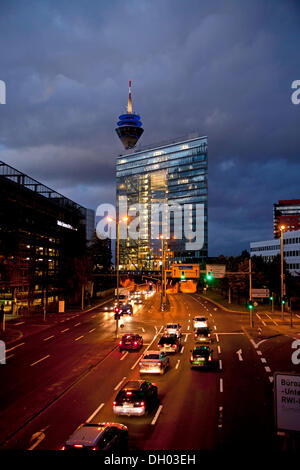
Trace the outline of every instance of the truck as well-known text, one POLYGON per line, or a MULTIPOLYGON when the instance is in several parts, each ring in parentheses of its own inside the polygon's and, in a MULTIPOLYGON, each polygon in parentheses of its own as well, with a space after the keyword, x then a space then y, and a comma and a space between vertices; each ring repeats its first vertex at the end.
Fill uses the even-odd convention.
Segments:
MULTIPOLYGON (((130 292, 128 288, 119 287, 119 303, 128 303, 129 301, 130 292)), ((117 289, 115 289, 115 302, 117 302, 117 289)))

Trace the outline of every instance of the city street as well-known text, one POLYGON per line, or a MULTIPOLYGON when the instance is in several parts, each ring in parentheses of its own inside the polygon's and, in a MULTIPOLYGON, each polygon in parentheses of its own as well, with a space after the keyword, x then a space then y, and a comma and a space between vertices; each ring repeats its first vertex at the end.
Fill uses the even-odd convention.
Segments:
POLYGON ((293 337, 277 334, 266 339, 256 339, 247 329, 249 317, 228 313, 196 294, 170 294, 170 311, 159 311, 160 295, 156 294, 141 305, 135 306, 133 316, 124 316, 124 327, 119 329, 119 336, 125 332, 136 332, 143 336, 144 345, 141 351, 120 353, 116 336, 114 314, 101 308, 71 318, 29 337, 9 345, 7 353, 7 364, 0 369, 2 387, 0 393, 0 440, 2 449, 60 449, 79 424, 86 422, 120 422, 129 428, 129 450, 149 450, 160 449, 173 450, 231 448, 260 448, 265 450, 276 448, 279 442, 274 429, 273 406, 273 373, 277 371, 299 371, 300 367, 291 362, 293 337), (170 367, 164 376, 144 375, 158 386, 159 403, 147 417, 116 417, 112 411, 112 403, 119 389, 129 380, 140 379, 138 365, 141 354, 147 349, 156 349, 164 325, 169 321, 179 322, 182 326, 182 347, 180 352, 170 357, 170 367), (193 346, 193 317, 200 313, 206 316, 213 334, 213 352, 214 362, 211 370, 191 369, 189 362, 190 351, 193 346))

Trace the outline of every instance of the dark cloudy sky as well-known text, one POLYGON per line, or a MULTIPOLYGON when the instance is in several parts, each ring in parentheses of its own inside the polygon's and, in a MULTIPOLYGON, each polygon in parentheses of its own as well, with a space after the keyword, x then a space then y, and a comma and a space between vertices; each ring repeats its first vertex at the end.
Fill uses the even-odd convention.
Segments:
POLYGON ((0 0, 0 79, 7 83, 7 105, 0 105, 0 159, 39 180, 81 204, 95 209, 99 203, 115 201, 115 157, 124 151, 114 130, 119 114, 125 110, 129 78, 133 83, 133 107, 141 116, 145 131, 141 143, 145 145, 184 135, 194 130, 209 138, 209 255, 238 254, 251 241, 272 238, 272 204, 279 199, 300 198, 300 106, 291 103, 292 82, 300 77, 300 0, 225 0, 0 0))

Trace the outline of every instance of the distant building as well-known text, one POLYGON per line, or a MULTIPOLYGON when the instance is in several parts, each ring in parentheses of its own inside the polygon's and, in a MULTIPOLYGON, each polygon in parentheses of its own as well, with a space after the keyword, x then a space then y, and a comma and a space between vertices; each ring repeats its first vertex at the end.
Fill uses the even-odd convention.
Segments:
POLYGON ((273 222, 274 238, 280 238, 280 226, 284 225, 286 231, 293 231, 300 230, 300 199, 294 199, 290 200, 279 200, 277 204, 276 202, 273 207, 273 222))
POLYGON ((120 240, 120 261, 121 269, 130 270, 159 270, 162 257, 160 240, 154 239, 152 235, 153 228, 158 225, 156 232, 163 233, 165 223, 162 219, 156 223, 151 216, 151 211, 155 204, 161 204, 165 206, 179 206, 182 211, 182 216, 175 222, 171 213, 170 230, 170 238, 165 247, 169 263, 199 263, 206 259, 208 247, 207 226, 207 199, 208 195, 207 182, 207 137, 199 137, 178 139, 164 144, 150 146, 135 152, 122 155, 117 159, 116 172, 118 211, 121 200, 127 200, 127 206, 142 205, 143 221, 140 228, 140 237, 137 241, 129 237, 125 240, 120 240), (200 232, 203 242, 199 249, 187 249, 187 239, 183 236, 178 238, 175 231, 178 230, 184 235, 187 224, 191 231, 196 229, 196 205, 201 206, 202 211, 200 232), (187 218, 184 217, 184 212, 188 207, 187 218))
POLYGON ((33 299, 41 297, 41 290, 46 288, 48 297, 54 297, 60 293, 62 282, 66 282, 66 268, 69 259, 76 257, 85 246, 87 240, 91 236, 94 225, 93 212, 74 202, 25 174, 0 161, 0 296, 8 295, 13 293, 21 298, 27 297, 29 292, 33 299))
MULTIPOLYGON (((287 264, 290 273, 294 275, 300 275, 300 230, 297 231, 283 232, 283 247, 284 259, 287 264)), ((280 239, 273 239, 265 241, 255 242, 250 243, 250 252, 251 256, 262 256, 265 261, 272 261, 274 257, 281 254, 281 243, 280 239)))

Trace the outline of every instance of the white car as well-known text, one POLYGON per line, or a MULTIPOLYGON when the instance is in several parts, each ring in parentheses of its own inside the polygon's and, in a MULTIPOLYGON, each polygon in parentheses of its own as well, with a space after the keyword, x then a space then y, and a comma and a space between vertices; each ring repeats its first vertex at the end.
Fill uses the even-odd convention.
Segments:
POLYGON ((163 352, 155 350, 151 351, 147 351, 143 356, 139 363, 140 374, 144 374, 155 373, 164 374, 169 366, 170 361, 168 356, 163 352))
POLYGON ((181 329, 181 325, 178 323, 169 323, 165 326, 164 330, 164 334, 167 335, 175 335, 178 337, 182 336, 181 329))
POLYGON ((197 316, 193 318, 194 328, 195 329, 201 328, 205 328, 208 327, 207 321, 206 317, 202 316, 197 316))

